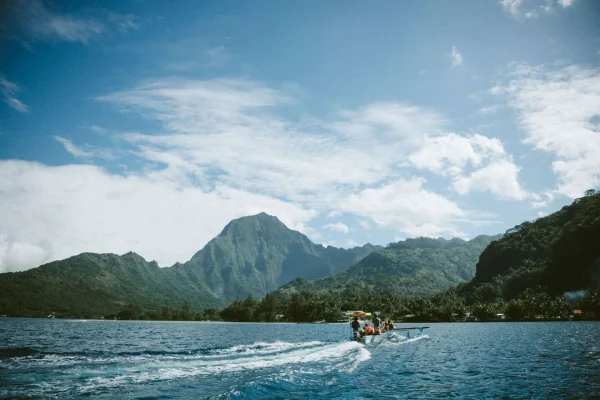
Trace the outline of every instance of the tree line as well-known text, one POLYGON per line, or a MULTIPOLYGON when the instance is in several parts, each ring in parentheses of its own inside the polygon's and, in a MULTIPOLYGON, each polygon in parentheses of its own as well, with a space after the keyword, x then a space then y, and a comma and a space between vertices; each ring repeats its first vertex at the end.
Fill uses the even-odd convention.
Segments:
POLYGON ((178 308, 163 307, 158 310, 145 310, 138 306, 131 304, 123 308, 120 312, 106 316, 107 319, 138 320, 199 321, 201 320, 240 322, 307 322, 324 321, 331 322, 347 320, 344 311, 357 311, 378 312, 381 317, 395 321, 416 322, 451 322, 464 321, 467 315, 479 321, 489 321, 497 319, 497 314, 503 314, 507 320, 518 321, 545 320, 565 320, 573 313, 573 309, 579 309, 584 313, 595 313, 596 318, 600 317, 600 293, 594 292, 588 294, 576 304, 569 303, 564 296, 552 296, 540 289, 528 289, 518 298, 505 302, 500 300, 494 303, 476 302, 469 305, 455 288, 430 296, 405 297, 386 292, 375 294, 356 294, 344 300, 336 295, 305 292, 286 297, 268 294, 260 301, 254 299, 250 296, 243 300, 235 301, 227 307, 219 311, 213 308, 208 308, 196 313, 190 309, 189 303, 185 302, 178 308))

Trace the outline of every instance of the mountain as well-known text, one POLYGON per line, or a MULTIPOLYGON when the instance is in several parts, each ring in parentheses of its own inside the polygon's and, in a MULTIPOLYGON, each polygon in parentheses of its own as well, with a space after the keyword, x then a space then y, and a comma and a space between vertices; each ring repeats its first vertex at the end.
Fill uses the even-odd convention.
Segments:
POLYGON ((151 310, 163 306, 178 307, 187 300, 194 310, 206 307, 220 307, 250 295, 259 298, 291 279, 298 277, 311 279, 326 276, 344 270, 381 246, 367 245, 346 250, 316 245, 303 234, 289 229, 275 217, 262 213, 231 221, 220 234, 194 255, 190 261, 167 268, 159 268, 156 262, 148 262, 134 252, 123 255, 85 253, 63 260, 54 262, 23 272, 0 274, 0 315, 45 316, 54 311, 62 315, 102 315, 115 312, 131 302, 151 310))
POLYGON ((372 252, 383 247, 369 244, 348 250, 321 246, 313 243, 303 234, 289 229, 275 217, 262 213, 255 216, 241 218, 230 222, 217 237, 212 240, 186 263, 173 266, 174 270, 188 277, 191 281, 202 285, 216 298, 230 300, 240 299, 248 296, 261 297, 292 279, 299 277, 311 279, 327 276, 342 271, 372 252))
POLYGON ((25 272, 8 273, 0 274, 0 314, 27 316, 46 316, 52 311, 60 314, 77 316, 94 314, 99 315, 112 312, 129 303, 143 301, 144 305, 150 308, 162 306, 180 305, 184 298, 179 290, 178 282, 169 280, 155 262, 147 262, 140 256, 131 252, 124 255, 84 253, 64 260, 53 262, 25 272))
POLYGON ((510 300, 518 297, 529 288, 538 288, 552 295, 558 295, 567 292, 583 290, 600 291, 600 192, 592 190, 586 192, 586 196, 576 200, 571 204, 550 215, 531 222, 525 222, 507 231, 503 238, 490 244, 481 254, 473 281, 458 289, 465 296, 468 303, 483 302, 492 302, 499 299, 510 300))
POLYGON ((480 254, 488 244, 501 236, 489 236, 481 235, 469 241, 455 238, 450 240, 425 238, 410 239, 390 244, 387 248, 371 253, 349 269, 331 276, 310 281, 302 278, 293 280, 280 288, 276 293, 283 296, 305 291, 337 294, 346 299, 357 293, 369 294, 387 291, 395 294, 412 295, 429 295, 473 279, 475 267, 480 254))

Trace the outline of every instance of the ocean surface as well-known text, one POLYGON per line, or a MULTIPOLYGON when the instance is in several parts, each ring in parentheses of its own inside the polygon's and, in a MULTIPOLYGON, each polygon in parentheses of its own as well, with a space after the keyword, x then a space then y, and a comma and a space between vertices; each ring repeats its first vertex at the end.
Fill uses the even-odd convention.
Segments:
POLYGON ((417 399, 454 398, 549 399, 553 398, 592 399, 600 396, 600 323, 589 322, 429 324, 428 336, 415 341, 395 332, 379 344, 365 346, 348 340, 350 333, 349 325, 211 323, 193 322, 141 322, 27 319, 0 318, 0 398, 201 399, 275 398, 286 399, 320 398, 333 399, 369 398, 404 398, 417 399))

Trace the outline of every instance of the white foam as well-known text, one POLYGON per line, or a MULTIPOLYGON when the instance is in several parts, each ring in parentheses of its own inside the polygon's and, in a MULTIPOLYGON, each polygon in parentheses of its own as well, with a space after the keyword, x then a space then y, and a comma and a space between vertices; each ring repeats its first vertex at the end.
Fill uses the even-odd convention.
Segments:
POLYGON ((393 346, 397 345, 410 343, 424 339, 428 339, 429 335, 427 334, 419 335, 409 338, 406 337, 406 335, 395 332, 392 332, 390 335, 389 340, 382 342, 382 345, 386 347, 389 346, 393 346))
POLYGON ((152 381, 169 380, 200 375, 219 374, 251 370, 264 369, 294 365, 294 372, 298 372, 297 364, 319 364, 310 373, 334 369, 352 372, 362 362, 371 358, 370 352, 363 346, 356 342, 346 342, 326 345, 319 342, 290 343, 280 342, 273 343, 255 343, 244 348, 236 346, 221 351, 221 359, 217 355, 205 356, 199 356, 193 359, 186 357, 168 360, 157 358, 143 365, 134 365, 120 368, 121 375, 114 377, 91 378, 86 386, 81 389, 87 391, 100 387, 117 386, 126 382, 133 383, 152 381), (246 352, 235 358, 229 357, 239 351, 246 352), (274 349, 287 350, 279 353, 273 353, 274 349), (248 348, 253 351, 247 353, 248 348))
POLYGON ((47 388, 41 388, 42 392, 59 390, 64 391, 76 390, 80 393, 88 393, 99 389, 152 381, 170 380, 201 375, 216 375, 253 370, 268 369, 270 375, 276 367, 279 373, 289 377, 300 374, 319 374, 330 371, 354 371, 360 363, 371 358, 369 350, 364 346, 356 342, 325 343, 317 341, 294 343, 277 341, 272 343, 260 342, 247 345, 239 345, 202 354, 174 354, 104 355, 100 356, 67 354, 57 354, 24 360, 30 367, 53 368, 60 367, 64 378, 47 388), (69 378, 69 374, 80 379, 86 377, 85 382, 79 380, 76 387, 69 378))
POLYGON ((259 342, 248 345, 237 345, 230 348, 218 350, 213 353, 218 355, 235 354, 241 353, 246 354, 265 354, 275 352, 280 352, 295 348, 311 347, 323 344, 322 342, 317 341, 294 343, 277 341, 272 343, 264 342, 259 342))

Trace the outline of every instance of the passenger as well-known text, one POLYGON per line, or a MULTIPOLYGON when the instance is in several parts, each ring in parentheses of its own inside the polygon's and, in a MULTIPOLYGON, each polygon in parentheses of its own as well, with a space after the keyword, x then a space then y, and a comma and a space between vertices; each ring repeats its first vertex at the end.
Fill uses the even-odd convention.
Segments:
POLYGON ((353 332, 353 338, 354 340, 358 340, 360 339, 360 335, 359 331, 360 327, 360 324, 358 320, 358 317, 354 317, 353 322, 352 320, 351 325, 353 332))
POLYGON ((394 325, 393 321, 389 320, 389 324, 390 330, 393 330, 394 329, 394 325))
POLYGON ((380 335, 381 333, 381 328, 380 330, 381 321, 379 317, 375 314, 374 315, 373 323, 374 327, 374 334, 376 335, 380 335))
POLYGON ((374 334, 374 330, 373 329, 369 324, 367 321, 364 328, 366 336, 367 335, 372 335, 374 334))

